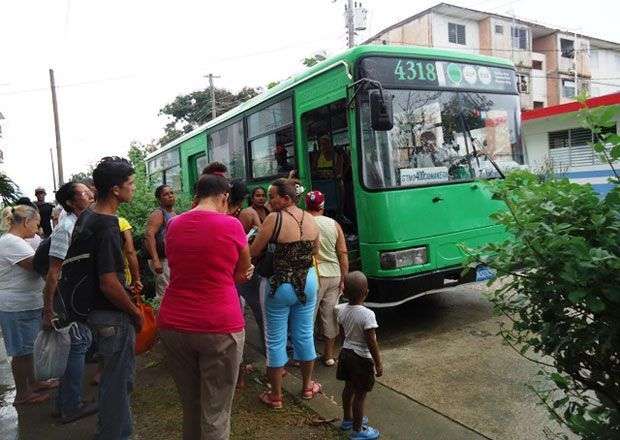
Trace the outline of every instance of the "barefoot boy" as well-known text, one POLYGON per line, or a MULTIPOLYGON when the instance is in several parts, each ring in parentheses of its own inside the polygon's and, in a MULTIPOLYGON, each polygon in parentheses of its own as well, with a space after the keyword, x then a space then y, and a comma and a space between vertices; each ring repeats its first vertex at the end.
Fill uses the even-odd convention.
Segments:
POLYGON ((368 286, 366 277, 362 272, 356 271, 346 275, 345 280, 344 295, 348 300, 348 304, 341 304, 336 307, 337 319, 340 326, 340 331, 344 338, 337 369, 337 378, 346 382, 342 393, 343 409, 344 414, 341 426, 341 430, 351 430, 349 439, 377 439, 380 435, 378 431, 368 425, 368 419, 364 415, 364 406, 366 394, 372 390, 375 381, 374 376, 380 377, 383 372, 375 331, 378 327, 374 312, 362 305, 368 293, 368 286))

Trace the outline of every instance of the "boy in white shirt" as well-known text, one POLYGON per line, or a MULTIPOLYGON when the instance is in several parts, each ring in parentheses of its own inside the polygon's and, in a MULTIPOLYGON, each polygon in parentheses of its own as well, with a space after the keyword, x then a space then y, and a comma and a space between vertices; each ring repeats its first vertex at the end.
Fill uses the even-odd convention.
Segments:
POLYGON ((366 394, 372 390, 375 381, 374 376, 381 377, 383 370, 375 330, 378 326, 376 320, 375 313, 362 305, 368 293, 368 285, 366 277, 362 272, 357 271, 349 273, 345 277, 344 296, 349 300, 348 304, 340 304, 336 306, 336 312, 341 334, 344 338, 337 369, 337 379, 345 381, 345 386, 342 393, 343 413, 342 430, 352 430, 349 439, 377 439, 380 435, 378 431, 368 425, 368 418, 364 416, 364 406, 366 394))

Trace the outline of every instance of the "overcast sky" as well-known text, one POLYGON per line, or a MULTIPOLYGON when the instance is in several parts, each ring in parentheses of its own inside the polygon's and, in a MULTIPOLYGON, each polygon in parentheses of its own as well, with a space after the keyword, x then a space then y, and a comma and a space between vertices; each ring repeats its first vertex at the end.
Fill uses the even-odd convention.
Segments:
MULTIPOLYGON (((36 186, 45 186, 50 194, 53 187, 49 150, 55 143, 48 70, 54 68, 57 83, 65 177, 82 170, 104 155, 125 155, 131 140, 147 142, 162 135, 166 121, 157 114, 159 109, 179 95, 206 87, 209 81, 202 76, 210 72, 221 75, 215 85, 236 90, 244 86, 258 87, 286 77, 303 69, 301 59, 320 50, 335 54, 345 49, 344 1, 318 0, 207 1, 111 0, 97 2, 74 0, 0 0, 0 111, 6 119, 1 121, 4 137, 5 163, 0 167, 31 197, 36 186)), ((620 41, 618 19, 620 4, 617 0, 594 0, 582 3, 563 0, 481 0, 463 1, 453 0, 452 4, 509 15, 613 41, 620 41)), ((369 11, 369 29, 357 37, 358 42, 390 25, 434 5, 438 1, 368 0, 363 4, 369 11)))

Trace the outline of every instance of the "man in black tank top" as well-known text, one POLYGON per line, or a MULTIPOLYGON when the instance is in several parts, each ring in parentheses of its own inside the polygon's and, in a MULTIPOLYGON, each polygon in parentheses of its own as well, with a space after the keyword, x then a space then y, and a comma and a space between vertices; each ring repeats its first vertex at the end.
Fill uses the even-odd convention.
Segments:
POLYGON ((148 264, 155 277, 155 282, 156 296, 161 299, 168 285, 170 276, 168 264, 165 253, 165 233, 167 224, 170 219, 175 216, 174 207, 176 199, 173 189, 167 185, 159 185, 155 191, 155 196, 159 204, 159 208, 153 211, 149 216, 145 230, 145 240, 144 244, 145 250, 148 256, 148 264))

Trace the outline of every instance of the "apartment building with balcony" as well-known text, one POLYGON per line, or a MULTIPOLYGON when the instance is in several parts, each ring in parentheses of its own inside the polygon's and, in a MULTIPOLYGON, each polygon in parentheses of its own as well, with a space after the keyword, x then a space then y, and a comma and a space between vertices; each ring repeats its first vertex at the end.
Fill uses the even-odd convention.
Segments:
POLYGON ((576 91, 585 90, 592 96, 606 95, 620 91, 620 44, 573 33, 517 18, 465 8, 445 3, 441 3, 382 30, 367 40, 366 44, 414 45, 454 49, 506 58, 513 61, 517 70, 522 110, 528 110, 563 104, 574 100, 576 91))

